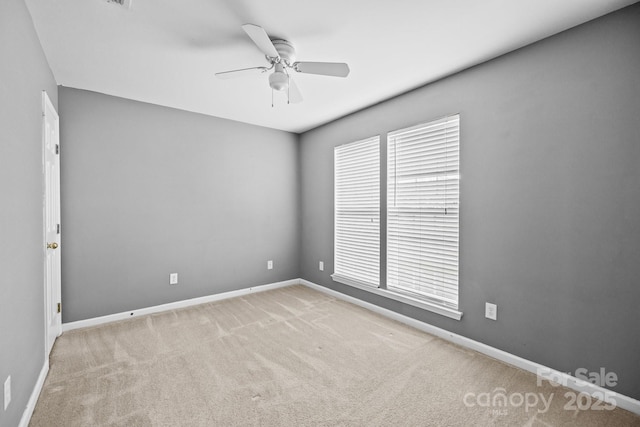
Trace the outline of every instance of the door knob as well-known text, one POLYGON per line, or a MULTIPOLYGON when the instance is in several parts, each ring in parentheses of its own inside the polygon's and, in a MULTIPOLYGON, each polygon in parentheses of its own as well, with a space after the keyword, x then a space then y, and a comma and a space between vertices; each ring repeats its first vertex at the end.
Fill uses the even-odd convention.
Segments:
POLYGON ((48 249, 56 249, 58 248, 58 244, 55 242, 51 243, 48 243, 47 246, 48 249))

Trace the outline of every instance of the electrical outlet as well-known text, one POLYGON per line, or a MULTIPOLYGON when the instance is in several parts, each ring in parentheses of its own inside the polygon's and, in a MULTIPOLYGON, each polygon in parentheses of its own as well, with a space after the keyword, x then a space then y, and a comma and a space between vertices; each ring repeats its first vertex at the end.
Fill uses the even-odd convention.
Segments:
POLYGON ((324 263, 323 261, 319 261, 319 269, 320 271, 324 271, 324 263))
POLYGON ((178 284, 178 273, 171 273, 170 276, 170 285, 174 285, 178 284))
POLYGON ((9 375, 4 383, 4 409, 6 412, 6 410, 9 405, 11 401, 11 376, 10 377, 9 375))
POLYGON ((487 302, 485 306, 485 317, 492 320, 497 320, 497 305, 495 304, 489 303, 487 302))
POLYGON ((273 262, 274 261, 270 260, 268 261, 267 262, 267 269, 269 270, 273 269, 273 262))

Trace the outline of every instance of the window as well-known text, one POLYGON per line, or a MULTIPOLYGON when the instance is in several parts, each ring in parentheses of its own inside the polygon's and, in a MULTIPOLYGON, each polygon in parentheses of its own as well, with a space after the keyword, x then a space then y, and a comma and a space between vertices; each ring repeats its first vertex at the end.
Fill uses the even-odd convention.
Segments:
POLYGON ((393 132, 388 134, 387 229, 387 289, 455 309, 458 305, 458 257, 459 221, 459 114, 425 124, 393 132))
POLYGON ((379 287, 380 241, 380 151, 379 136, 374 137, 336 147, 334 153, 335 171, 335 216, 334 279, 345 283, 375 288, 379 287))

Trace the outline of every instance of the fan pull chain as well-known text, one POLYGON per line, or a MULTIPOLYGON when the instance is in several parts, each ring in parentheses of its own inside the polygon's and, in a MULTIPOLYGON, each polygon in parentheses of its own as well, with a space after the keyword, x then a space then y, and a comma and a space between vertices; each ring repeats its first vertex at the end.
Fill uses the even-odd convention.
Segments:
POLYGON ((272 97, 271 102, 272 100, 271 105, 273 109, 274 105, 274 92, 273 87, 271 91, 272 93, 272 97))
POLYGON ((289 106, 290 102, 290 76, 287 72, 287 103, 289 106))

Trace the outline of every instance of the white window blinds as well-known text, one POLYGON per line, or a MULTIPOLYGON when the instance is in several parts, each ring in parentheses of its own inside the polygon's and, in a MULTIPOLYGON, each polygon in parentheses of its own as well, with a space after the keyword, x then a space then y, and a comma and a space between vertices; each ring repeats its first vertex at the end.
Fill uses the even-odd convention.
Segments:
POLYGON ((459 171, 459 114, 425 124, 393 132, 388 135, 387 289, 428 299, 440 304, 457 309, 458 301, 459 171))
POLYGON ((380 151, 379 136, 335 147, 335 222, 334 279, 347 282, 351 281, 363 285, 378 287, 379 283, 380 243, 380 151))

